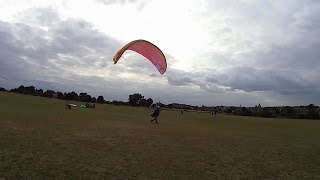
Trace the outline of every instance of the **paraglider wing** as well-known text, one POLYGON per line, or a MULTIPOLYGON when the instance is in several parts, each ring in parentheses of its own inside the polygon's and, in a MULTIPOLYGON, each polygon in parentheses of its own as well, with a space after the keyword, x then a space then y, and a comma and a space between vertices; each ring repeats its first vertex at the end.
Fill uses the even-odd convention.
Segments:
POLYGON ((129 43, 119 50, 113 58, 114 64, 116 64, 122 55, 126 50, 131 50, 136 52, 142 55, 147 58, 150 62, 152 62, 154 66, 158 69, 158 70, 162 75, 166 71, 167 67, 166 59, 162 51, 155 45, 145 40, 136 40, 129 43))

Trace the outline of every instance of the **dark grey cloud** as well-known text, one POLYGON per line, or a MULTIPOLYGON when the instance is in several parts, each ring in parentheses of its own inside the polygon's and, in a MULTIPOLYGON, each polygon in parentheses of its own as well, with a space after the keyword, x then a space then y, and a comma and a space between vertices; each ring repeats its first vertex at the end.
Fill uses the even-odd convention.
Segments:
MULTIPOLYGON (((75 71, 80 70, 79 74, 87 70, 93 69, 102 70, 113 64, 112 57, 116 50, 120 48, 120 43, 95 29, 91 24, 80 19, 73 19, 61 20, 51 11, 35 9, 34 14, 44 13, 44 16, 49 16, 55 18, 48 18, 51 22, 46 24, 48 29, 43 29, 41 24, 38 26, 30 25, 37 21, 33 18, 30 24, 27 20, 25 24, 19 23, 11 23, 0 21, 0 75, 12 81, 21 82, 24 80, 46 81, 60 81, 64 78, 69 79, 73 77, 75 71)), ((34 16, 40 18, 38 22, 42 21, 42 16, 34 16)), ((31 10, 27 12, 31 14, 31 10)))
POLYGON ((320 85, 319 83, 315 84, 315 82, 307 80, 301 75, 299 71, 290 70, 286 70, 272 69, 274 70, 259 69, 248 67, 235 67, 237 68, 232 68, 225 72, 228 77, 226 81, 221 81, 218 83, 232 87, 234 89, 240 89, 248 92, 255 91, 272 91, 285 94, 290 93, 300 93, 298 92, 304 93, 308 91, 317 91, 317 89, 320 85))
MULTIPOLYGON (((196 84, 196 79, 202 79, 203 82, 214 83, 218 85, 225 86, 229 86, 235 89, 240 89, 248 92, 253 91, 279 91, 283 89, 310 89, 320 87, 320 83, 313 78, 308 79, 308 77, 306 77, 300 72, 296 70, 260 69, 255 68, 251 67, 234 67, 230 68, 224 69, 223 73, 214 70, 205 72, 201 71, 193 73, 190 73, 179 70, 180 77, 189 77, 188 79, 180 78, 178 85, 192 82, 196 84)), ((168 82, 170 79, 168 76, 168 82)))
POLYGON ((167 72, 166 76, 169 84, 171 85, 180 86, 188 85, 192 83, 192 73, 188 73, 182 70, 175 69, 171 69, 171 70, 167 72))
POLYGON ((248 93, 268 92, 274 95, 274 98, 277 95, 291 99, 291 102, 300 102, 307 101, 317 103, 320 99, 320 82, 318 79, 306 76, 302 72, 295 70, 264 69, 261 69, 250 67, 235 67, 231 68, 228 68, 221 72, 213 70, 200 71, 191 73, 184 71, 171 69, 173 72, 168 73, 167 76, 168 84, 176 86, 197 86, 204 91, 211 94, 241 91, 248 93))
POLYGON ((225 86, 220 83, 223 78, 225 78, 224 75, 210 73, 210 71, 206 71, 188 72, 182 70, 176 69, 169 69, 171 70, 167 72, 166 76, 168 83, 169 84, 175 86, 197 86, 201 89, 207 92, 212 93, 222 93, 228 91, 232 91, 234 90, 229 87, 225 86))

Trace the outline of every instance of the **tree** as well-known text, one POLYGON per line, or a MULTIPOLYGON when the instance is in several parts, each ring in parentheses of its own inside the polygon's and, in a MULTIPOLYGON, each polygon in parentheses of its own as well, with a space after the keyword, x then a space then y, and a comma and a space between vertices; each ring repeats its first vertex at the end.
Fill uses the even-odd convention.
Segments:
POLYGON ((10 89, 10 92, 17 93, 18 92, 17 88, 13 88, 15 89, 10 89))
POLYGON ((78 100, 79 98, 78 94, 73 91, 71 92, 66 94, 66 100, 78 100))
POLYGON ((80 93, 79 96, 79 100, 83 102, 86 102, 87 94, 88 93, 80 93))
POLYGON ((150 98, 148 98, 147 101, 147 107, 149 107, 153 104, 153 100, 150 98))
POLYGON ((313 104, 309 104, 307 107, 308 112, 307 113, 307 118, 310 119, 318 119, 320 117, 318 112, 317 111, 318 107, 313 104))
POLYGON ((55 92, 52 90, 48 90, 42 94, 44 95, 42 96, 52 98, 54 96, 55 92))
POLYGON ((92 102, 92 98, 91 95, 87 95, 86 98, 86 102, 92 102))
POLYGON ((313 104, 309 104, 307 107, 308 110, 313 110, 318 109, 316 108, 318 107, 313 104))
POLYGON ((36 95, 40 96, 43 95, 43 90, 41 89, 36 89, 35 91, 36 95))
POLYGON ((148 101, 147 100, 143 98, 143 99, 140 100, 139 103, 140 106, 147 107, 148 103, 148 101))
POLYGON ((58 91, 57 94, 57 98, 60 99, 64 99, 64 94, 63 93, 58 91))
POLYGON ((138 106, 139 105, 139 101, 145 97, 138 93, 134 93, 136 94, 129 95, 129 100, 128 98, 129 104, 129 105, 134 106, 138 106))
POLYGON ((25 89, 23 85, 21 85, 17 90, 18 93, 24 93, 25 89))
POLYGON ((112 104, 117 105, 115 106, 119 105, 119 102, 115 100, 113 100, 112 104))
POLYGON ((23 88, 25 89, 25 94, 35 95, 36 94, 35 87, 34 86, 31 86, 23 88))
POLYGON ((0 87, 0 91, 6 91, 6 89, 2 87, 0 87))
POLYGON ((97 103, 99 103, 103 104, 104 102, 104 97, 103 96, 99 96, 97 99, 97 103))

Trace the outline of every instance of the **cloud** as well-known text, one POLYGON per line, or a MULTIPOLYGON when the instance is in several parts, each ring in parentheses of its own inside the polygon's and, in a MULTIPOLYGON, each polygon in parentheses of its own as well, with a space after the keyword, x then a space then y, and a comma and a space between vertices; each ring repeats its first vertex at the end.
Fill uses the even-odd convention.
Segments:
POLYGON ((129 3, 134 3, 138 1, 136 0, 96 0, 99 2, 103 3, 107 5, 117 3, 122 3, 120 4, 129 3))
MULTIPOLYGON (((212 83, 216 85, 226 86, 232 89, 237 89, 249 92, 271 92, 274 96, 278 94, 292 101, 303 98, 312 100, 306 96, 311 95, 315 99, 320 99, 319 83, 320 71, 319 51, 320 45, 318 36, 320 32, 320 3, 317 1, 290 1, 290 3, 282 1, 209 1, 206 13, 206 22, 209 26, 208 31, 212 32, 211 43, 211 49, 200 56, 200 60, 194 62, 195 71, 200 71, 207 69, 205 73, 208 78, 201 81, 203 84, 212 83), (210 66, 212 69, 210 73, 210 66)), ((211 87, 206 85, 202 87, 211 87)))
POLYGON ((235 67, 224 69, 223 73, 213 70, 200 71, 191 73, 180 70, 173 70, 166 76, 169 84, 175 86, 196 86, 209 93, 224 93, 231 91, 239 90, 250 93, 251 92, 271 92, 284 95, 298 95, 303 96, 312 93, 315 95, 319 95, 320 83, 314 79, 309 79, 302 74, 301 72, 292 70, 282 70, 280 71, 276 69, 259 69, 251 67, 235 67))
MULTIPOLYGON (((73 90, 80 91, 85 91, 95 95, 103 94, 111 98, 125 100, 130 93, 141 92, 148 94, 148 90, 153 88, 144 89, 151 84, 157 87, 164 85, 157 75, 150 78, 149 73, 157 71, 153 65, 142 56, 131 52, 126 52, 117 65, 113 65, 112 56, 122 47, 120 42, 95 29, 93 25, 81 19, 70 18, 65 20, 57 19, 50 23, 47 29, 43 28, 42 24, 36 24, 37 20, 32 20, 32 23, 12 23, 0 21, 0 75, 1 79, 0 84, 6 87, 13 88, 22 84, 27 85, 34 85, 39 88, 48 88, 56 90, 69 91, 73 90)), ((34 9, 36 15, 38 12, 47 13, 45 10, 34 9)), ((161 89, 157 89, 152 91, 160 93, 161 89)), ((27 13, 32 14, 31 9, 27 13)))
MULTIPOLYGON (((15 16, 0 20, 0 86, 13 86, 30 82, 48 87, 53 86, 69 89, 89 90, 97 94, 107 94, 119 98, 135 91, 140 92, 163 101, 172 101, 189 103, 226 104, 251 104, 261 102, 269 104, 297 104, 314 103, 320 101, 320 50, 320 18, 320 2, 311 0, 303 1, 296 0, 288 1, 256 1, 246 0, 234 1, 230 0, 222 1, 201 1, 201 6, 186 2, 183 7, 170 7, 177 10, 183 14, 177 17, 157 16, 153 16, 151 7, 164 7, 169 1, 160 2, 133 0, 95 0, 76 5, 72 13, 77 12, 87 5, 98 1, 106 6, 95 4, 91 7, 99 7, 99 13, 106 9, 110 10, 119 6, 124 6, 128 9, 135 7, 142 7, 139 11, 133 10, 132 18, 139 18, 139 28, 132 30, 137 32, 133 35, 124 28, 133 27, 138 21, 125 21, 128 25, 115 26, 111 28, 109 24, 115 24, 120 19, 127 19, 127 15, 117 18, 102 19, 107 25, 95 24, 102 21, 85 13, 68 15, 68 7, 58 5, 41 8, 33 8, 18 12, 15 16), (113 65, 112 58, 115 53, 124 43, 115 38, 118 33, 123 37, 134 37, 142 34, 155 41, 164 51, 169 65, 167 71, 163 76, 159 74, 156 68, 142 56, 133 52, 126 52, 117 64, 113 65), (178 28, 180 22, 185 26, 185 32, 178 28), (146 28, 148 32, 140 32, 146 28), (184 37, 190 37, 187 42, 184 37), (148 14, 148 19, 143 18, 148 14), (108 27, 113 30, 108 31, 108 27)), ((125 38, 121 41, 130 41, 125 38)))
POLYGON ((97 2, 102 3, 105 5, 120 4, 124 5, 125 4, 129 4, 127 3, 134 4, 137 8, 138 10, 142 10, 146 5, 149 2, 145 0, 96 0, 97 2))
MULTIPOLYGON (((42 29, 41 24, 37 26, 19 23, 11 23, 0 21, 0 73, 11 79, 21 80, 25 79, 44 80, 53 81, 57 77, 63 77, 68 78, 74 74, 98 74, 103 71, 109 66, 113 64, 112 60, 112 56, 120 46, 119 42, 98 31, 89 23, 80 19, 73 19, 61 20, 54 18, 54 22, 50 23, 49 29, 42 29)), ((51 11, 40 10, 36 9, 35 14, 48 12, 50 16, 58 17, 51 11)), ((40 18, 43 16, 35 16, 40 18)), ((36 23, 36 20, 31 21, 36 23)))
POLYGON ((187 85, 191 83, 192 83, 192 74, 184 71, 182 70, 175 69, 171 69, 171 71, 168 71, 166 75, 168 82, 170 85, 181 86, 187 85))
POLYGON ((45 7, 41 8, 31 8, 21 12, 19 12, 15 15, 13 16, 17 19, 15 20, 18 21, 24 24, 32 26, 37 26, 45 28, 47 28, 54 25, 56 23, 60 21, 60 18, 56 8, 52 7, 45 7))
POLYGON ((292 71, 285 71, 260 69, 245 67, 239 67, 230 69, 226 72, 228 75, 228 79, 219 83, 232 87, 234 89, 240 89, 248 92, 255 91, 273 91, 279 93, 285 92, 285 94, 292 92, 292 93, 297 92, 305 93, 305 90, 310 89, 316 90, 317 85, 312 82, 308 82, 308 80, 303 78, 298 72, 292 71))
POLYGON ((166 76, 167 78, 168 84, 175 86, 194 86, 198 87, 203 90, 210 93, 223 93, 228 91, 232 91, 234 90, 229 87, 225 86, 221 84, 218 84, 220 80, 217 79, 219 78, 224 79, 223 75, 213 74, 209 74, 209 72, 205 71, 192 72, 192 73, 185 71, 177 69, 172 69, 168 72, 166 76))

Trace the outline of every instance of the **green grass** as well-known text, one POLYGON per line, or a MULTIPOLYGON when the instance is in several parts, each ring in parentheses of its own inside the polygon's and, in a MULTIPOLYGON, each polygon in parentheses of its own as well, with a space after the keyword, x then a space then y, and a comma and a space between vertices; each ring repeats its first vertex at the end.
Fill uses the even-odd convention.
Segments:
POLYGON ((85 109, 75 108, 71 110, 64 109, 64 101, 52 99, 7 93, 0 93, 0 178, 11 179, 47 179, 51 178, 58 179, 229 179, 320 179, 320 121, 279 119, 270 119, 221 115, 213 117, 209 114, 203 113, 187 112, 181 115, 179 111, 161 111, 158 125, 150 123, 150 112, 144 108, 137 108, 109 105, 97 105, 95 109, 85 109))

